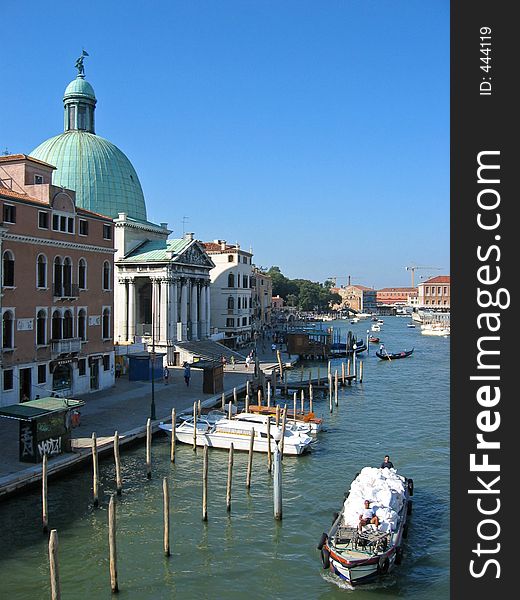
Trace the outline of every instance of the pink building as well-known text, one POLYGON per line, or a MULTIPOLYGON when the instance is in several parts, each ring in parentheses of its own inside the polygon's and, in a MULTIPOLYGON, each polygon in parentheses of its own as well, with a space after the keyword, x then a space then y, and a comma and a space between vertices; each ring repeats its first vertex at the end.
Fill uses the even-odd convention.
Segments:
POLYGON ((0 227, 1 275, 0 280, 2 325, 1 342, 2 379, 0 385, 0 406, 51 395, 71 396, 110 387, 114 382, 113 302, 113 277, 114 261, 113 222, 110 218, 76 207, 74 191, 51 185, 53 166, 25 155, 0 156, 0 212, 3 221, 0 227))

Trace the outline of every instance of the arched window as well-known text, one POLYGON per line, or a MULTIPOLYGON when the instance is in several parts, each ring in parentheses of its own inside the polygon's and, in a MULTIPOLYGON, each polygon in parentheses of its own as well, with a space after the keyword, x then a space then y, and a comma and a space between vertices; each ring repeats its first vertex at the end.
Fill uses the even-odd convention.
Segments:
POLYGON ((81 258, 78 264, 78 283, 79 289, 83 290, 87 289, 87 264, 85 259, 81 258))
POLYGON ((36 341, 37 345, 45 345, 47 342, 46 330, 46 326, 47 316, 45 310, 41 310, 37 312, 36 327, 36 341))
POLYGON ((110 286, 110 273, 111 275, 110 263, 106 260, 103 265, 103 274, 102 289, 106 291, 111 289, 110 286))
POLYGON ((6 250, 3 254, 3 287, 12 287, 15 285, 14 268, 14 254, 10 251, 6 250))
POLYGON ((73 318, 72 313, 69 309, 64 312, 63 323, 63 339, 69 339, 73 337, 73 318))
POLYGON ((62 339, 62 316, 60 312, 56 310, 52 316, 52 340, 58 340, 62 339))
POLYGON ((63 267, 61 258, 59 257, 55 257, 53 265, 54 269, 54 296, 62 296, 63 288, 63 267))
POLYGON ((78 314, 78 336, 82 341, 86 341, 87 337, 86 336, 86 312, 84 309, 80 309, 79 313, 78 314))
POLYGON ((2 334, 2 343, 4 349, 12 349, 14 346, 14 321, 13 314, 10 310, 3 313, 2 334))
POLYGON ((231 295, 230 297, 229 295, 227 305, 228 309, 234 309, 234 299, 231 295))
POLYGON ((233 288, 234 286, 234 274, 232 273, 231 272, 228 276, 228 286, 229 288, 233 288))
POLYGON ((110 338, 110 311, 107 307, 103 310, 102 325, 102 339, 106 339, 110 338))
POLYGON ((63 280, 64 296, 72 296, 72 264, 71 259, 67 257, 64 259, 63 266, 63 280))
POLYGON ((39 254, 37 260, 37 288, 47 288, 47 260, 44 254, 39 254))
POLYGON ((247 275, 243 275, 243 286, 244 288, 248 288, 248 277, 247 275))
POLYGON ((241 297, 238 297, 238 304, 237 308, 240 309, 241 309, 241 297))

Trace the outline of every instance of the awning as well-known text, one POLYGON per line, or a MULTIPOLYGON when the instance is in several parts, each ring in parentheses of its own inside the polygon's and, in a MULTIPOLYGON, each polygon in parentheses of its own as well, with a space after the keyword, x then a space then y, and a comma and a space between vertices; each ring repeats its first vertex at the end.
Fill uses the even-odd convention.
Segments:
POLYGON ((17 404, 8 405, 0 408, 0 417, 8 418, 25 421, 29 421, 35 418, 54 412, 61 412, 85 405, 85 401, 71 399, 51 397, 47 397, 39 399, 17 404))

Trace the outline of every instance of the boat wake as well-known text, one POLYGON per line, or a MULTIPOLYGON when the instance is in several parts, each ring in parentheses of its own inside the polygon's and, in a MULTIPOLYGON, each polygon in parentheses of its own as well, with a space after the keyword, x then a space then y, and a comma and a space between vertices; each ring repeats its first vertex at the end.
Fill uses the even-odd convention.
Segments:
MULTIPOLYGON (((361 588, 358 586, 357 588, 330 571, 322 571, 321 574, 322 579, 327 582, 335 585, 340 589, 352 591, 357 591, 361 588)), ((364 583, 362 586, 362 591, 376 590, 380 590, 384 588, 388 588, 394 586, 396 582, 395 576, 391 573, 381 580, 377 580, 370 583, 364 583)))
POLYGON ((334 584, 341 589, 355 591, 355 587, 351 585, 347 582, 329 571, 321 573, 322 578, 326 581, 334 584))

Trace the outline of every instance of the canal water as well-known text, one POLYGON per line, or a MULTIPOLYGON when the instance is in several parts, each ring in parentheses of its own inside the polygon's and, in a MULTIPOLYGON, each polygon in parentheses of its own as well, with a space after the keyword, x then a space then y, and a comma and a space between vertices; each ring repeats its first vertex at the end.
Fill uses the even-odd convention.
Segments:
MULTIPOLYGON (((399 598, 441 600, 449 597, 449 339, 421 335, 420 328, 408 328, 406 318, 387 317, 378 335, 390 353, 416 347, 411 358, 382 362, 375 356, 376 344, 363 354, 364 382, 339 389, 339 406, 330 416, 327 398, 315 399, 314 410, 325 419, 326 426, 310 455, 283 459, 283 521, 273 520, 272 485, 263 454, 255 454, 250 492, 245 488, 247 454, 235 453, 231 516, 226 511, 227 451, 212 450, 209 454, 209 496, 207 524, 202 521, 202 452, 178 444, 176 464, 170 464, 168 438, 156 437, 153 444, 153 479, 146 480, 144 446, 122 452, 124 495, 117 499, 119 598, 131 600, 188 599, 339 599, 352 595, 357 600, 399 598), (323 531, 327 531, 353 477, 364 466, 378 466, 387 452, 399 472, 415 480, 414 506, 402 564, 382 581, 352 590, 322 568, 317 544, 323 531), (172 556, 165 559, 162 548, 162 477, 170 481, 172 556)), ((91 472, 86 469, 49 484, 50 525, 58 530, 62 599, 110 599, 107 518, 108 496, 115 491, 113 462, 108 458, 100 463, 103 494, 100 509, 92 508, 91 472)), ((47 600, 50 595, 46 536, 41 533, 41 505, 38 490, 1 502, 2 545, 0 551, 0 597, 11 600, 47 600)), ((344 330, 365 338, 371 321, 325 323, 344 330)), ((306 366, 304 377, 317 374, 316 363, 306 366)), ((341 374, 341 362, 337 359, 331 366, 341 374)), ((326 373, 326 363, 321 363, 321 374, 326 373)), ((290 376, 300 379, 298 368, 290 376)))

